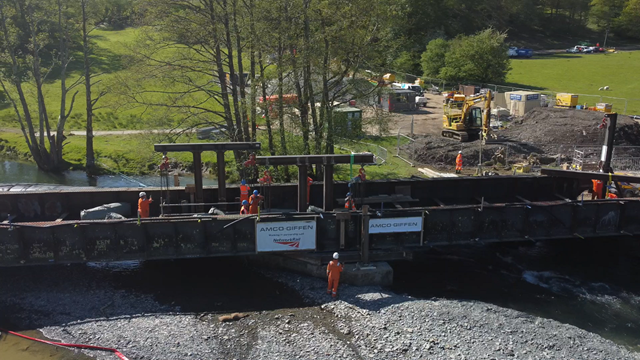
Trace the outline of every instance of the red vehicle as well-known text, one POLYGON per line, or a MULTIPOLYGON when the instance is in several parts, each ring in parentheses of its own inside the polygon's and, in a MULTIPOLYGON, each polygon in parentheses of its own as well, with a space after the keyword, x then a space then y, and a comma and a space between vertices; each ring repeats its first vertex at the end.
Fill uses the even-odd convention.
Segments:
MULTIPOLYGON (((266 101, 265 101, 264 97, 260 97, 259 102, 264 103, 265 102, 269 104, 268 107, 269 114, 273 116, 277 116, 277 111, 279 99, 279 95, 274 95, 272 96, 267 96, 266 101)), ((284 106, 287 107, 298 103, 298 98, 296 94, 284 94, 282 100, 284 106)))

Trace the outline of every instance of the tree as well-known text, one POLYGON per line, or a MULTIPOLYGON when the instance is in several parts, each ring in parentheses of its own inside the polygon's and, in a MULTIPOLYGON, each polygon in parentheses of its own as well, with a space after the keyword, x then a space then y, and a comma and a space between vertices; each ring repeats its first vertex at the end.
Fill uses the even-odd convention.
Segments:
POLYGON ((87 174, 92 174, 95 169, 95 160, 93 144, 93 122, 94 108, 100 98, 106 94, 106 91, 102 90, 96 98, 92 98, 92 87, 100 81, 92 82, 92 80, 101 74, 92 74, 92 66, 90 58, 92 52, 89 35, 95 29, 90 22, 92 17, 87 8, 91 0, 81 0, 81 10, 82 14, 81 18, 83 59, 84 71, 86 110, 86 168, 87 174))
POLYGON ((73 40, 73 26, 76 9, 72 6, 76 3, 59 0, 14 0, 12 1, 0 1, 0 52, 3 71, 0 77, 0 84, 14 110, 15 115, 33 159, 41 170, 50 171, 61 171, 66 167, 62 157, 65 123, 73 108, 77 91, 72 96, 67 107, 67 96, 72 89, 82 82, 78 81, 66 86, 67 68, 71 60, 70 51, 73 40), (54 134, 52 134, 53 123, 49 118, 43 85, 48 76, 54 68, 58 71, 61 82, 61 93, 58 119, 54 134), (37 119, 34 115, 33 103, 23 84, 34 85, 37 119))
POLYGON ((625 0, 592 0, 590 5, 591 7, 589 14, 591 19, 593 19, 596 25, 601 29, 610 29, 615 20, 619 17, 622 11, 624 6, 625 0))
POLYGON ((628 1, 621 13, 620 16, 616 22, 616 33, 618 34, 638 39, 640 39, 640 0, 628 0, 628 1))
POLYGON ((430 77, 434 78, 439 76, 442 68, 445 66, 445 57, 449 49, 449 42, 441 38, 435 39, 429 42, 427 46, 426 51, 422 53, 421 60, 422 71, 423 71, 425 77, 430 77))
POLYGON ((510 60, 508 56, 508 47, 505 41, 506 33, 501 33, 493 29, 488 29, 471 36, 459 36, 450 42, 450 48, 445 57, 445 66, 441 69, 439 77, 445 80, 456 81, 474 81, 486 83, 503 83, 510 68, 510 60))

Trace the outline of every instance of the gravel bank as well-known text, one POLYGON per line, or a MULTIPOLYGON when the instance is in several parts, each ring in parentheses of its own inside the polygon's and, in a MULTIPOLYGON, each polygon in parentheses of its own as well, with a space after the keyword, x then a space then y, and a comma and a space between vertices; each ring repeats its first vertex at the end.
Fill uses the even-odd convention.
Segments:
MULTIPOLYGON (((0 308, 13 308, 12 321, 18 325, 39 327, 48 337, 69 342, 87 343, 117 348, 131 359, 270 359, 590 359, 640 359, 639 354, 631 353, 610 341, 572 326, 483 303, 437 299, 419 300, 389 292, 377 287, 341 286, 341 300, 333 301, 325 294, 326 281, 288 273, 262 270, 253 274, 273 292, 256 291, 252 300, 269 306, 250 306, 257 311, 248 311, 249 316, 236 322, 220 323, 216 317, 231 311, 221 311, 213 297, 205 308, 211 310, 192 312, 183 310, 179 302, 160 303, 154 295, 132 287, 127 289, 111 284, 112 276, 108 271, 76 266, 39 268, 22 277, 0 269, 0 308), (280 283, 294 289, 308 305, 288 307, 292 295, 279 290, 280 283), (34 279, 34 272, 43 276, 34 279)), ((201 275, 203 296, 208 296, 204 288, 218 286, 216 278, 201 275)), ((114 360, 113 354, 90 352, 99 360, 114 360)))

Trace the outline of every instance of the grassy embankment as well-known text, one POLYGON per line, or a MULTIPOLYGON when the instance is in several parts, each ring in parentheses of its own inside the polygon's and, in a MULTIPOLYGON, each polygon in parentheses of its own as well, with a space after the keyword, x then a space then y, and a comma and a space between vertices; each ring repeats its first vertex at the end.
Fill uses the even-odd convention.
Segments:
MULTIPOLYGON (((508 75, 507 81, 515 86, 530 87, 557 92, 567 92, 583 94, 589 94, 628 99, 627 108, 627 114, 640 114, 640 51, 623 52, 606 54, 564 54, 549 56, 540 56, 530 59, 512 60, 512 69, 508 75), (598 89, 609 85, 610 91, 599 91, 598 89)), ((612 103, 614 112, 623 113, 626 101, 617 99, 603 98, 602 102, 612 103)), ((578 102, 592 106, 601 101, 598 96, 589 97, 581 95, 578 102)))
MULTIPOLYGON (((135 81, 139 75, 126 68, 126 64, 131 60, 131 48, 140 32, 134 28, 120 31, 111 31, 97 30, 93 33, 95 45, 94 61, 101 72, 101 87, 109 91, 99 102, 100 109, 95 111, 94 130, 137 130, 167 128, 179 125, 175 121, 143 107, 127 106, 119 95, 118 87, 121 80, 135 81)), ((164 135, 156 134, 142 134, 138 135, 112 135, 95 137, 94 144, 97 159, 107 170, 132 175, 153 172, 159 161, 159 154, 154 152, 152 147, 154 143, 168 141, 164 135)), ((395 153, 396 137, 372 138, 365 141, 386 147, 389 151, 386 164, 368 168, 369 178, 385 178, 408 177, 418 172, 391 155, 395 153)), ((28 149, 20 132, 0 132, 0 156, 21 161, 31 161, 28 149)), ((81 136, 69 136, 64 152, 64 158, 76 169, 82 168, 85 155, 85 138, 81 136)), ((85 114, 84 87, 79 87, 74 109, 66 127, 69 130, 82 130, 84 126, 85 114)), ((47 82, 44 89, 48 108, 52 119, 56 118, 60 88, 60 80, 52 80, 47 82)), ((0 127, 17 129, 13 108, 6 106, 0 110, 0 127)), ((302 145, 299 137, 288 132, 289 153, 302 153, 302 145)), ((190 167, 192 160, 190 152, 170 154, 172 160, 182 163, 186 168, 190 167)), ((150 80, 146 79, 144 89, 166 89, 167 85, 160 80, 150 80)), ((69 83, 78 78, 82 70, 81 64, 77 62, 71 65, 69 83)), ((348 150, 359 151, 374 151, 373 147, 353 143, 345 146, 348 150)), ((349 176, 349 166, 340 166, 336 172, 336 178, 346 180, 349 176)), ((215 163, 215 154, 205 153, 202 160, 210 167, 215 163)), ((183 142, 198 141, 190 136, 183 136, 176 141, 183 142)), ((233 154, 228 152, 225 159, 229 163, 234 163, 233 154)), ((163 101, 162 95, 151 94, 151 100, 163 101)), ((266 135, 261 132, 260 139, 266 147, 266 135)), ((81 54, 76 54, 75 58, 81 59, 81 54)), ((30 98, 35 98, 30 88, 30 98)), ((339 152, 348 152, 337 148, 339 152)), ((233 178, 237 174, 229 174, 233 178)))

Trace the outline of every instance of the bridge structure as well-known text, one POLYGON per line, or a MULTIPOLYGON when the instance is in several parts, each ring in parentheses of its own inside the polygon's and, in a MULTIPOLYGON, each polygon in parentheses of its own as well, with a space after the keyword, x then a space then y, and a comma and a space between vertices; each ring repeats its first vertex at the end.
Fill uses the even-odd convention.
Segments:
MULTIPOLYGON (((440 246, 525 241, 558 240, 570 238, 593 238, 630 237, 640 234, 640 200, 635 198, 591 200, 583 195, 593 178, 609 179, 609 174, 549 171, 544 176, 507 176, 424 179, 420 178, 374 181, 367 181, 367 196, 357 211, 335 211, 301 212, 296 194, 300 192, 298 184, 275 184, 270 191, 275 208, 289 210, 250 216, 226 215, 192 214, 187 206, 175 209, 170 217, 86 221, 78 220, 80 210, 111 202, 130 202, 133 210, 141 189, 62 189, 39 191, 8 191, 0 194, 0 266, 10 266, 109 261, 168 259, 265 254, 287 254, 305 257, 319 263, 326 262, 334 251, 340 251, 344 260, 365 262, 409 258, 413 253, 440 246)), ((325 193, 326 184, 317 181, 311 186, 310 203, 319 205, 332 200, 325 193)), ((220 196, 220 188, 204 186, 201 200, 215 202, 220 196)), ((171 188, 171 198, 189 200, 185 189, 171 188)), ((238 186, 227 186, 225 190, 227 199, 240 197, 238 186)), ((331 186, 336 193, 347 193, 347 182, 332 182, 331 186)), ((618 178, 613 174, 612 179, 640 183, 637 177, 618 178)), ((160 194, 160 188, 144 188, 149 195, 160 194)), ((152 206, 152 216, 159 216, 159 209, 152 206)))

